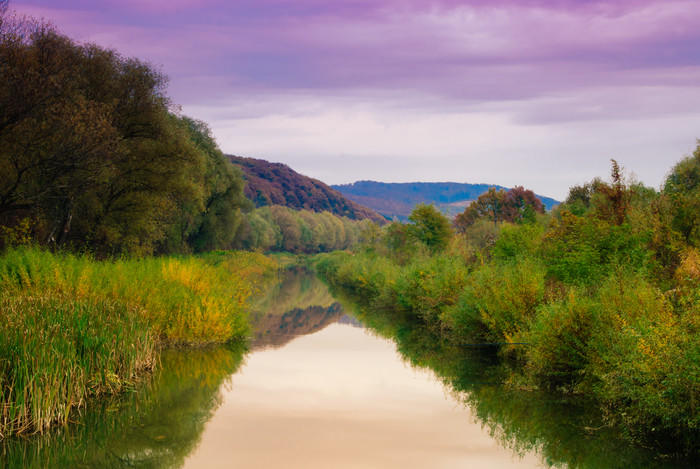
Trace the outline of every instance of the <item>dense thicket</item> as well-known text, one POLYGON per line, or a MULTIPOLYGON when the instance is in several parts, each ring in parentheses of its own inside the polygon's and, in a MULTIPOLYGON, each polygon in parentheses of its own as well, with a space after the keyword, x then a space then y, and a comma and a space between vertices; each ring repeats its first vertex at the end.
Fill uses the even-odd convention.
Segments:
MULTIPOLYGON (((700 141, 693 154, 683 159, 671 170, 661 192, 625 178, 614 160, 609 182, 598 179, 572 188, 566 201, 548 215, 532 212, 511 222, 487 209, 467 214, 470 223, 457 225, 460 231, 441 244, 430 246, 414 225, 393 224, 374 233, 356 254, 337 253, 320 259, 318 268, 329 281, 369 301, 375 312, 397 308, 420 319, 454 343, 490 343, 500 348, 503 357, 518 363, 511 382, 583 394, 594 399, 605 411, 610 423, 621 426, 629 437, 673 451, 700 452, 700 308, 700 217, 700 141)), ((494 191, 491 210, 506 199, 494 191)))
POLYGON ((240 210, 245 204, 242 174, 219 151, 204 124, 175 114, 165 93, 166 77, 152 66, 137 59, 127 58, 93 44, 78 44, 61 34, 52 25, 4 13, 0 21, 0 200, 0 244, 30 238, 43 244, 69 245, 105 254, 131 253, 146 254, 158 251, 188 251, 224 247, 232 242, 240 217, 240 210))

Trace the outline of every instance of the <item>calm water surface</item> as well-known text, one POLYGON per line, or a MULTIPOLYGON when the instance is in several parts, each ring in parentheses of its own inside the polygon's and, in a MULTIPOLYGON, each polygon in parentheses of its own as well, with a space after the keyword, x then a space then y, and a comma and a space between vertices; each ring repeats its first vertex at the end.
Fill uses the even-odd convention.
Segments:
POLYGON ((77 423, 46 437, 7 441, 0 447, 2 467, 296 468, 419 468, 650 467, 692 467, 692 461, 665 461, 622 442, 614 433, 601 427, 600 416, 587 405, 558 396, 512 390, 500 384, 505 374, 496 359, 447 345, 399 317, 378 316, 355 309, 351 316, 312 274, 292 271, 255 305, 255 335, 249 345, 208 350, 164 352, 160 370, 136 392, 105 402, 83 414, 77 423))
POLYGON ((223 402, 205 429, 200 446, 186 462, 185 468, 230 467, 232 459, 241 467, 378 468, 525 467, 542 467, 538 457, 530 454, 520 459, 498 445, 466 409, 448 395, 432 373, 412 369, 402 362, 393 343, 371 335, 366 330, 348 323, 335 323, 315 333, 296 338, 281 348, 254 352, 223 393, 223 402))

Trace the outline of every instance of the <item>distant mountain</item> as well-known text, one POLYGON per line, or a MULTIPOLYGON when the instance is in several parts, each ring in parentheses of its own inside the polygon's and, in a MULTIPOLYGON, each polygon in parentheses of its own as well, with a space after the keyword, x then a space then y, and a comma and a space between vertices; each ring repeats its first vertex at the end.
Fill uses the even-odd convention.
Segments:
MULTIPOLYGON (((424 183, 420 182, 410 183, 386 183, 371 181, 359 181, 349 184, 331 186, 349 199, 368 207, 391 219, 395 217, 404 221, 418 203, 433 203, 448 215, 453 216, 463 211, 470 201, 475 200, 491 187, 508 190, 503 186, 484 184, 452 183, 424 183)), ((537 195, 548 210, 559 203, 555 199, 537 195)))
POLYGON ((303 209, 318 212, 327 211, 337 215, 359 220, 368 219, 382 224, 386 219, 374 211, 362 205, 347 198, 321 181, 299 174, 283 163, 272 163, 264 160, 231 155, 227 155, 231 162, 239 166, 242 170, 246 179, 245 196, 258 207, 269 205, 282 205, 297 209, 303 209))

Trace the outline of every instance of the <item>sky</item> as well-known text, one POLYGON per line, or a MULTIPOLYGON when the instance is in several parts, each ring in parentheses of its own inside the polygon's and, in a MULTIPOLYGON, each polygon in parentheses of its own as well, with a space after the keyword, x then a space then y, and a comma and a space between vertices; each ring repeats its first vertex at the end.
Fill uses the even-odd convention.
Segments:
POLYGON ((169 76, 168 94, 184 114, 208 123, 223 152, 288 164, 296 171, 334 185, 369 179, 387 182, 442 181, 518 185, 561 200, 571 186, 609 175, 612 157, 634 178, 658 190, 673 165, 695 149, 700 132, 700 2, 695 0, 155 0, 10 0, 11 9, 53 22, 59 30, 79 42, 92 42, 153 64, 169 76))

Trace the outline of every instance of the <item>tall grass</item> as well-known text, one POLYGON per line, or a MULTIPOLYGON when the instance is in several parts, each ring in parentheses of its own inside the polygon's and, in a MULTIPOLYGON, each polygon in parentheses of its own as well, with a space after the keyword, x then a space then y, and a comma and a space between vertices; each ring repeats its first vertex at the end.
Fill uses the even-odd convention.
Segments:
POLYGON ((88 397, 121 391, 143 372, 153 366, 155 356, 153 335, 136 309, 119 302, 89 298, 73 298, 56 293, 22 292, 18 294, 5 291, 0 296, 0 382, 2 390, 0 437, 31 432, 41 432, 55 423, 66 423, 73 408, 81 406, 88 397))
POLYGON ((98 262, 86 256, 50 253, 36 248, 9 249, 0 259, 0 380, 2 392, 0 438, 16 434, 41 432, 54 423, 67 422, 71 409, 82 405, 90 396, 121 391, 153 364, 156 347, 164 345, 183 345, 198 346, 225 342, 245 336, 249 331, 247 299, 261 289, 265 281, 276 269, 276 262, 260 254, 216 252, 201 257, 136 259, 98 262))
POLYGON ((152 258, 98 262, 88 257, 69 254, 53 254, 39 249, 23 248, 8 251, 0 260, 0 286, 9 291, 31 291, 54 292, 77 298, 103 298, 123 302, 139 310, 159 340, 169 344, 198 345, 224 342, 248 334, 246 303, 250 296, 260 290, 266 276, 277 269, 275 262, 258 253, 240 252, 233 253, 219 252, 200 257, 152 258))

